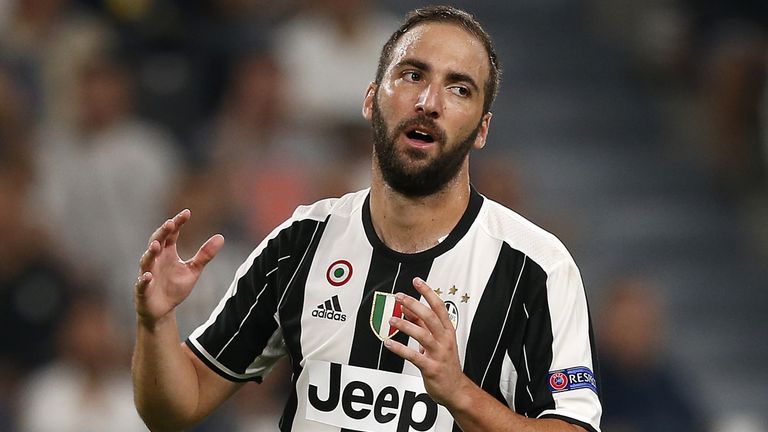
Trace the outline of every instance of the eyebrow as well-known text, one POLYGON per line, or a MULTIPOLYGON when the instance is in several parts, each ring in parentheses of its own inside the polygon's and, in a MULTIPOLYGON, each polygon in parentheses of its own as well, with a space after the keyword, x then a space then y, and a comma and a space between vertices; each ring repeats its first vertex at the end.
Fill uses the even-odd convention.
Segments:
MULTIPOLYGON (((467 82, 476 92, 480 88, 472 77, 465 73, 454 71, 448 71, 447 77, 450 82, 467 82)), ((394 68, 398 69, 407 66, 411 66, 426 72, 430 72, 432 69, 429 65, 419 60, 406 58, 397 63, 394 68)))

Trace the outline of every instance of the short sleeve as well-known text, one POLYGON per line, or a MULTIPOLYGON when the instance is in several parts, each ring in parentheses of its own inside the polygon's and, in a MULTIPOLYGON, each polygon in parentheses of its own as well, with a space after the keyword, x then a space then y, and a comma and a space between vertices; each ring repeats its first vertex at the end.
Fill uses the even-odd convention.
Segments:
POLYGON ((602 410, 598 389, 597 363, 592 329, 586 296, 580 274, 573 260, 569 258, 558 263, 546 272, 546 290, 536 290, 529 300, 529 317, 526 333, 526 360, 529 365, 531 377, 530 388, 532 401, 528 415, 541 418, 557 418, 582 427, 590 431, 598 431, 602 410))
POLYGON ((186 341, 191 350, 206 364, 226 379, 234 381, 261 381, 279 359, 288 354, 279 322, 277 312, 281 297, 294 274, 309 240, 305 233, 319 225, 315 220, 289 221, 277 228, 256 248, 238 269, 229 288, 206 322, 193 331, 186 341))

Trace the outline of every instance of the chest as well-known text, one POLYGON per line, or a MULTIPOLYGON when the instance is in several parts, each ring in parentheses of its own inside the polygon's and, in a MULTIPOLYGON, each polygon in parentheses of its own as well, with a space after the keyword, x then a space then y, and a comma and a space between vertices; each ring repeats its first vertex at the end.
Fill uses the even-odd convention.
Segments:
POLYGON ((384 349, 382 340, 391 337, 418 350, 417 342, 400 333, 392 333, 388 327, 388 319, 395 311, 387 294, 403 292, 426 303, 415 290, 412 281, 417 276, 425 280, 443 302, 456 329, 459 351, 463 353, 482 297, 496 266, 500 245, 490 238, 470 232, 452 248, 436 256, 398 254, 372 246, 361 226, 329 223, 311 256, 306 259, 290 292, 291 302, 302 306, 292 310, 291 315, 281 315, 281 323, 286 339, 300 341, 290 348, 293 359, 300 359, 302 365, 309 360, 327 361, 374 369, 417 375, 418 371, 409 363, 403 361, 384 349))

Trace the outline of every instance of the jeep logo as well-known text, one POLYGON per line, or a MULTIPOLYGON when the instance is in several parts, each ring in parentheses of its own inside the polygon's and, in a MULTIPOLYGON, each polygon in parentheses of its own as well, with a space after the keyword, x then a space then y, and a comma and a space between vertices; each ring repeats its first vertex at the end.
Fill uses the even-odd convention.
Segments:
POLYGON ((394 431, 394 432, 429 431, 434 427, 437 416, 438 406, 423 389, 421 378, 337 364, 313 361, 307 366, 315 370, 310 370, 310 383, 307 390, 308 412, 314 409, 319 420, 342 427, 375 432, 394 431), (404 377, 407 385, 396 387, 391 384, 401 381, 391 376, 404 377), (312 383, 315 376, 324 378, 328 382, 312 383), (329 372, 323 371, 316 375, 317 368, 328 368, 329 364, 329 372), (412 380, 416 380, 419 388, 413 388, 412 380))

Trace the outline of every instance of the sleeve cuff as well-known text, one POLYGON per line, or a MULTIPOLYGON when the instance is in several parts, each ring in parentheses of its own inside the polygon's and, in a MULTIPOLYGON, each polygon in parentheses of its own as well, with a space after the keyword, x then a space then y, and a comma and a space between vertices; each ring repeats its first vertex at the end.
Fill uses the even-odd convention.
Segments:
POLYGON ((575 425, 579 426, 590 432, 600 432, 595 427, 589 424, 582 421, 571 418, 566 416, 554 414, 544 414, 538 418, 545 418, 556 419, 575 425))
POLYGON ((258 375, 246 375, 240 374, 227 370, 222 366, 216 364, 203 352, 188 338, 184 342, 196 356, 208 367, 219 375, 228 380, 233 382, 237 382, 241 383, 246 382, 253 382, 262 383, 262 376, 258 375))

